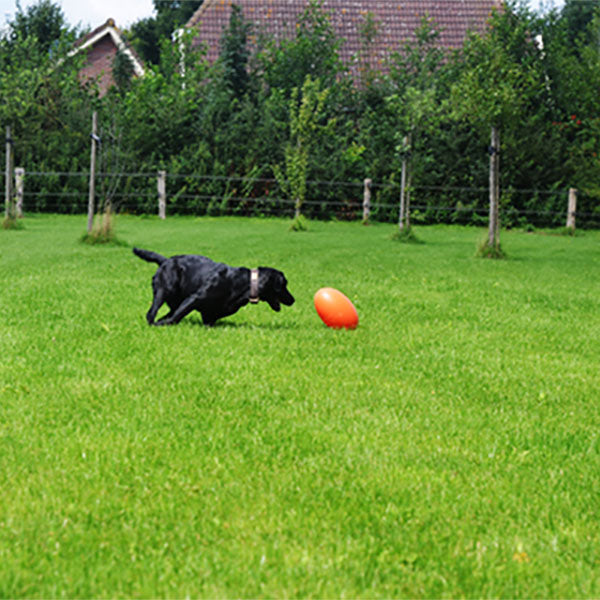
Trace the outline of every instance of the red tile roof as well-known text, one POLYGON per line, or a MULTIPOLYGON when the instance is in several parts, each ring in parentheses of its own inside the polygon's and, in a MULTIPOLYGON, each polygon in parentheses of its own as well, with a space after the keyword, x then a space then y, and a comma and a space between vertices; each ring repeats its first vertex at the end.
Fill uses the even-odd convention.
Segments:
MULTIPOLYGON (((358 54, 361 46, 360 30, 368 14, 372 15, 377 25, 378 34, 369 53, 372 68, 377 69, 383 67, 391 52, 401 50, 404 44, 414 39, 414 31, 420 26, 423 17, 429 17, 439 34, 438 42, 441 47, 449 49, 461 48, 468 30, 482 31, 494 8, 502 7, 502 0, 322 0, 323 11, 330 15, 330 21, 338 37, 345 40, 339 52, 341 58, 346 65, 358 54)), ((232 4, 238 5, 242 10, 245 19, 257 25, 255 29, 266 33, 276 40, 291 37, 295 34, 296 24, 308 5, 310 0, 206 0, 187 23, 187 27, 195 27, 198 31, 196 44, 206 43, 209 61, 213 62, 219 55, 219 42, 224 30, 228 27, 232 4)))

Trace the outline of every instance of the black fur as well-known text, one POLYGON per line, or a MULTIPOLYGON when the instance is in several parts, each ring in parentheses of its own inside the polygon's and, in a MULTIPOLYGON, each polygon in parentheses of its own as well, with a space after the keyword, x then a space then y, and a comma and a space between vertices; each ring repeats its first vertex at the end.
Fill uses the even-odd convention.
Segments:
MULTIPOLYGON (((233 314, 250 301, 250 269, 243 267, 232 267, 223 263, 217 263, 206 257, 198 255, 180 255, 169 258, 147 250, 133 248, 134 254, 146 261, 157 263, 159 267, 152 279, 153 295, 153 303, 146 316, 149 325, 165 325, 176 324, 193 310, 200 311, 204 325, 212 326, 219 319, 233 314), (165 302, 171 310, 165 317, 155 321, 158 311, 165 302)), ((287 280, 281 271, 267 267, 259 267, 258 292, 260 300, 266 301, 274 311, 280 311, 280 303, 290 307, 295 301, 287 288, 287 280)))

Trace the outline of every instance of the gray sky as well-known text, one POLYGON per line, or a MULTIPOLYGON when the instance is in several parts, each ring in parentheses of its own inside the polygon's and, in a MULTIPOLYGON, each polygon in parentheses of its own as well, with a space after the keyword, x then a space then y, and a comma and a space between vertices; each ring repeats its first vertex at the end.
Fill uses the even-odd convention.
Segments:
MULTIPOLYGON (((54 4, 60 5, 67 21, 72 26, 80 24, 85 27, 95 28, 103 23, 109 18, 113 18, 119 27, 124 28, 141 18, 153 16, 153 5, 152 0, 53 0, 54 4)), ((16 0, 0 0, 0 22, 3 26, 7 19, 12 19, 17 10, 16 0)), ((35 4, 37 0, 21 0, 20 4, 22 8, 35 4)))
MULTIPOLYGON (((80 24, 94 28, 104 23, 109 17, 113 18, 119 27, 125 28, 141 18, 153 16, 153 7, 152 0, 54 0, 54 3, 60 5, 68 23, 72 26, 80 24)), ((12 19, 17 9, 15 0, 0 0, 0 27, 4 26, 7 19, 12 19)), ((541 6, 555 6, 559 7, 564 4, 564 0, 527 0, 530 6, 536 10, 541 6)), ((21 6, 24 8, 36 2, 36 0, 21 0, 21 6)))

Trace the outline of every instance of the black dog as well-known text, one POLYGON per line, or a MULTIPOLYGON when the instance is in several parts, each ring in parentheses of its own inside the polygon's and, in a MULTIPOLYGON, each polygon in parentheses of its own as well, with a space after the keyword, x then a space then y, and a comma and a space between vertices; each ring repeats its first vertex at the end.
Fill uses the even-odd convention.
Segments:
POLYGON ((153 303, 146 316, 149 325, 165 325, 176 324, 193 310, 200 311, 204 325, 212 326, 219 319, 233 314, 248 303, 256 303, 260 300, 266 301, 274 311, 280 311, 280 303, 290 307, 294 302, 294 298, 287 289, 287 280, 282 272, 273 268, 261 267, 252 270, 244 267, 234 267, 221 263, 217 263, 203 256, 197 255, 179 255, 168 258, 147 250, 133 248, 133 252, 139 257, 149 262, 157 263, 159 267, 152 280, 153 294, 153 303), (166 316, 155 322, 157 313, 165 301, 171 310, 166 316))

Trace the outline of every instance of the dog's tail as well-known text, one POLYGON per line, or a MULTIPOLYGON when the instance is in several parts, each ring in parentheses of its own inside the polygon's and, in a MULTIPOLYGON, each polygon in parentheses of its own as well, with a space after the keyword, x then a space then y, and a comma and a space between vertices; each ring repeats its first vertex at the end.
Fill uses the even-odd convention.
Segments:
POLYGON ((160 265, 167 260, 167 258, 157 253, 150 251, 133 247, 133 253, 144 260, 149 262, 153 262, 160 265))

